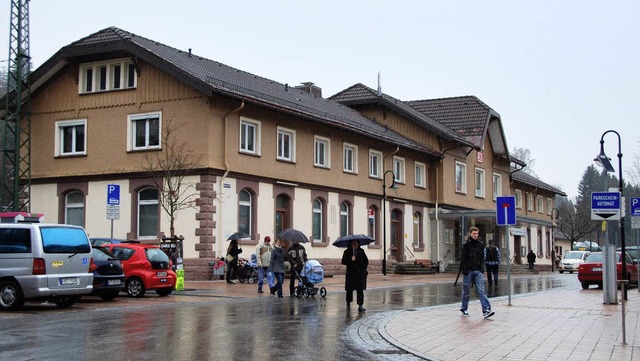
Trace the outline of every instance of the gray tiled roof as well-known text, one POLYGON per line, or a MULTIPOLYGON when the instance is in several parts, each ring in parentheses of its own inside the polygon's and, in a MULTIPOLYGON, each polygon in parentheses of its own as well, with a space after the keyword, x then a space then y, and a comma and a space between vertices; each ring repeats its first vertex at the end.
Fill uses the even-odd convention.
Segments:
POLYGON ((407 117, 421 126, 441 137, 447 140, 459 142, 467 146, 472 145, 462 136, 455 132, 444 124, 408 105, 407 103, 383 93, 379 95, 377 91, 362 84, 358 83, 328 98, 346 105, 352 105, 378 103, 386 106, 407 117))
POLYGON ((513 167, 511 167, 511 176, 513 181, 537 188, 557 194, 563 196, 567 195, 561 190, 542 181, 541 180, 513 167))
POLYGON ((435 119, 475 144, 481 143, 488 125, 488 120, 491 114, 499 115, 484 103, 474 96, 463 96, 457 97, 425 100, 407 101, 406 103, 421 112, 435 119))
POLYGON ((33 73, 33 77, 45 76, 61 62, 67 59, 95 56, 101 54, 127 54, 137 56, 207 95, 219 94, 240 99, 273 109, 298 115, 305 119, 325 124, 391 144, 440 157, 439 153, 370 120, 349 107, 332 100, 316 97, 306 92, 287 85, 227 66, 221 63, 198 56, 188 51, 183 51, 131 33, 115 27, 110 27, 97 32, 70 44, 63 48, 33 73))

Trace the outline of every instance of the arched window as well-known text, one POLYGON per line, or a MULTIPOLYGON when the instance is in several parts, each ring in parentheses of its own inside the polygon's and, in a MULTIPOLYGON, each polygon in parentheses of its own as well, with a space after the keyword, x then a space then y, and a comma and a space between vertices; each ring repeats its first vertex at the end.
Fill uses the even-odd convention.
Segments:
POLYGON ((340 235, 341 237, 349 234, 350 230, 349 227, 350 209, 350 205, 345 201, 340 204, 340 235))
POLYGON ((145 188, 138 192, 138 237, 157 237, 159 230, 159 194, 157 190, 153 188, 145 188))
POLYGON ((324 204, 321 199, 317 198, 313 200, 312 207, 312 237, 314 242, 322 242, 323 240, 324 211, 324 204))
POLYGON ((238 215, 238 231, 243 232, 249 235, 253 235, 252 230, 252 200, 253 198, 251 193, 245 189, 244 189, 239 192, 238 215))
POLYGON ((84 196, 82 192, 76 191, 68 193, 65 197, 65 223, 67 224, 80 226, 85 227, 85 215, 84 196))

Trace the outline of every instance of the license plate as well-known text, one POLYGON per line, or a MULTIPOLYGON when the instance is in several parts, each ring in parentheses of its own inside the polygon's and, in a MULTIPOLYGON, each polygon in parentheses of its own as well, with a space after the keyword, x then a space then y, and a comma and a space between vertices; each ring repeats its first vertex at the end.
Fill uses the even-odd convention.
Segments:
POLYGON ((570 265, 565 265, 565 268, 567 269, 571 269, 574 268, 570 265))
POLYGON ((166 283, 167 281, 167 279, 165 278, 163 278, 161 279, 160 280, 161 283, 166 283))
POLYGON ((121 280, 108 280, 107 283, 107 285, 111 286, 120 285, 122 284, 121 280))
POLYGON ((157 272, 157 276, 160 277, 165 277, 169 274, 166 272, 157 272))
POLYGON ((602 268, 600 267, 593 267, 592 270, 594 272, 601 272, 602 270, 602 268))
POLYGON ((60 285, 79 285, 79 278, 75 277, 73 278, 60 278, 59 281, 60 285))

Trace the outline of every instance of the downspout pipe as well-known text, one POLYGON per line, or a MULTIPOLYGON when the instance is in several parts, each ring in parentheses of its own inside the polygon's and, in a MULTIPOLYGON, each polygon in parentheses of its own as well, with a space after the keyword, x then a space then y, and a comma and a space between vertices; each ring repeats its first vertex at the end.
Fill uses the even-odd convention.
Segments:
MULTIPOLYGON (((228 117, 233 114, 237 113, 244 108, 245 104, 244 99, 239 106, 231 111, 225 114, 223 118, 223 162, 225 171, 220 180, 218 184, 218 193, 217 198, 220 203, 222 203, 222 196, 223 184, 230 171, 230 167, 228 163, 228 148, 227 144, 228 130, 227 132, 228 124, 228 117)), ((222 220, 223 210, 224 208, 220 204, 219 211, 219 222, 216 223, 219 225, 223 224, 222 220)), ((218 226, 218 235, 217 239, 221 241, 223 238, 222 231, 222 227, 218 226)), ((219 246, 223 243, 219 242, 219 246)), ((222 249, 219 250, 222 252, 222 249)))

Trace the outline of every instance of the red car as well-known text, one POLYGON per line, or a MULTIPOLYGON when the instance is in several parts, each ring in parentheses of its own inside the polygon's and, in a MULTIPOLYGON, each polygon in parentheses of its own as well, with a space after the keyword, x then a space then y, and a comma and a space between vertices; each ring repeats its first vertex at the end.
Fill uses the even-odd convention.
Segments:
POLYGON ((177 278, 175 273, 171 268, 171 263, 167 255, 156 245, 143 244, 135 242, 124 242, 122 243, 102 245, 106 248, 119 259, 123 266, 125 277, 125 289, 128 295, 132 297, 142 297, 149 290, 155 290, 158 295, 163 296, 169 296, 175 287, 177 278))
MULTIPOLYGON (((580 264, 578 270, 578 279, 581 283, 583 289, 588 289, 591 284, 597 284, 598 288, 602 288, 603 284, 602 268, 603 268, 603 252, 594 252, 589 255, 584 263, 580 264)), ((630 284, 638 286, 638 280, 637 265, 630 256, 626 252, 626 258, 627 278, 630 284)), ((622 280, 622 252, 616 252, 617 264, 617 279, 622 280)))

